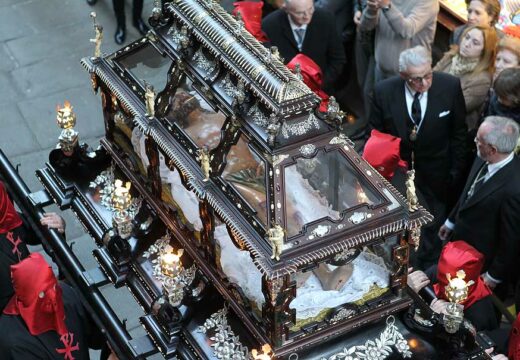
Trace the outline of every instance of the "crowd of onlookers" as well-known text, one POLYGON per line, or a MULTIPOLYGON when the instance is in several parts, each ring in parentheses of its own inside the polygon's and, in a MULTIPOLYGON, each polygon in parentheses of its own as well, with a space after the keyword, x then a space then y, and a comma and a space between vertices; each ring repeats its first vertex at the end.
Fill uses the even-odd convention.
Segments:
MULTIPOLYGON (((498 0, 467 0, 468 18, 466 24, 453 30, 448 51, 433 64, 432 48, 438 46, 434 42, 440 5, 438 0, 409 1, 405 0, 296 0, 274 1, 264 0, 263 22, 251 25, 245 18, 245 26, 267 46, 276 46, 284 61, 293 70, 298 61, 304 80, 326 103, 329 95, 336 95, 344 88, 348 79, 357 78, 359 90, 363 95, 366 143, 363 152, 365 159, 398 188, 402 189, 407 175, 413 173, 419 201, 434 217, 434 221, 421 229, 421 244, 411 260, 414 268, 409 277, 410 286, 418 291, 433 283, 437 298, 430 305, 437 312, 444 312, 447 303, 444 291, 447 273, 452 277, 462 268, 474 283, 464 304, 466 313, 478 331, 485 330, 493 334, 500 324, 500 313, 493 310, 504 301, 512 300, 520 311, 520 283, 516 264, 520 255, 520 160, 517 156, 520 118, 520 40, 518 27, 496 28, 502 6, 498 0)), ((254 4, 261 9, 258 1, 235 2, 238 11, 254 4)), ((520 358, 515 355, 513 341, 509 353, 510 358, 520 358)))

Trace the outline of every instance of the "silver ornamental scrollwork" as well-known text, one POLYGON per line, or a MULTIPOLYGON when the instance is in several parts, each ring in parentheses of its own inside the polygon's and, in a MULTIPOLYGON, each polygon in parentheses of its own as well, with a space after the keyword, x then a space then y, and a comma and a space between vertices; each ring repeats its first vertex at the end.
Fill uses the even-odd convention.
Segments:
POLYGON ((234 98, 238 90, 237 88, 232 82, 229 76, 229 74, 228 74, 220 81, 220 85, 224 91, 229 97, 234 98))
POLYGON ((172 237, 168 233, 158 239, 144 252, 142 256, 147 259, 151 258, 152 270, 152 276, 162 283, 164 292, 167 297, 169 302, 174 306, 178 306, 182 302, 184 295, 184 288, 192 283, 195 277, 197 269, 195 265, 193 265, 189 268, 182 267, 178 275, 172 277, 164 275, 161 269, 161 254, 165 253, 166 249, 169 245, 172 237))
POLYGON ((311 111, 306 119, 289 125, 287 122, 284 122, 281 128, 282 135, 285 139, 289 139, 290 135, 296 136, 300 136, 305 134, 313 128, 319 129, 319 122, 316 116, 311 111))
MULTIPOLYGON (((113 166, 102 172, 89 184, 89 188, 94 191, 99 188, 100 204, 107 209, 112 212, 116 212, 118 210, 113 207, 112 196, 115 190, 114 181, 115 183, 114 172, 113 166)), ((127 211, 129 217, 134 218, 137 213, 138 213, 142 203, 143 198, 139 196, 132 198, 131 203, 127 211)))
POLYGON ((215 313, 211 315, 197 331, 200 333, 206 334, 210 331, 214 331, 214 335, 208 338, 213 342, 211 346, 214 352, 214 356, 223 360, 249 360, 250 358, 249 351, 247 347, 241 344, 238 337, 231 328, 227 320, 228 308, 224 307, 215 313))
POLYGON ((354 145, 354 143, 345 135, 341 133, 339 135, 331 139, 332 140, 328 143, 332 145, 334 144, 347 145, 351 147, 355 146, 354 145))
POLYGON ((208 59, 204 54, 201 47, 195 53, 193 57, 196 66, 207 73, 207 74, 211 74, 215 69, 216 65, 215 61, 208 59))
POLYGON ((251 107, 247 113, 248 116, 252 117, 253 123, 263 128, 266 128, 269 123, 268 118, 267 116, 260 111, 258 104, 258 102, 254 102, 256 103, 251 107))
POLYGON ((342 320, 347 319, 355 315, 356 313, 357 312, 353 309, 349 309, 343 308, 335 315, 330 319, 329 323, 334 323, 342 320))
POLYGON ((308 144, 301 146, 299 150, 301 154, 308 157, 312 155, 315 151, 316 149, 315 145, 311 144, 308 144))
POLYGON ((380 333, 378 338, 367 340, 364 345, 353 346, 349 348, 345 348, 340 352, 333 355, 327 358, 323 357, 319 360, 359 360, 363 359, 370 360, 383 360, 390 356, 393 352, 393 346, 403 358, 411 358, 412 356, 408 343, 395 324, 395 319, 393 315, 390 315, 386 320, 386 328, 380 333))
POLYGON ((348 259, 353 256, 355 255, 357 250, 354 248, 352 249, 348 249, 344 250, 340 253, 335 255, 334 257, 334 261, 339 262, 348 259))
POLYGON ((349 221, 353 223, 354 224, 358 224, 366 220, 368 216, 367 217, 367 213, 363 212, 355 212, 349 217, 349 221))

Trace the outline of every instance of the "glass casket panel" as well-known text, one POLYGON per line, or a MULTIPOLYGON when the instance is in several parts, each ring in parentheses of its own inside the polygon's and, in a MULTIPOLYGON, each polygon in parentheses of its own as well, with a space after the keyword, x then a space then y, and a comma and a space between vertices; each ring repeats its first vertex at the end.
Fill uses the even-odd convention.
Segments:
POLYGON ((184 134, 187 135, 198 148, 206 147, 211 150, 217 147, 221 138, 221 130, 226 119, 225 115, 219 112, 215 112, 211 106, 194 90, 189 80, 184 80, 175 93, 170 99, 170 110, 166 116, 167 121, 176 125, 183 130, 184 134))
POLYGON ((244 199, 256 213, 257 217, 263 225, 267 224, 266 186, 265 179, 265 163, 250 147, 242 135, 236 144, 231 147, 226 157, 226 166, 222 174, 222 178, 241 194, 244 199))
POLYGON ((151 45, 147 44, 137 51, 126 54, 117 59, 116 62, 130 73, 136 80, 140 81, 144 89, 144 81, 147 83, 152 85, 157 93, 165 88, 168 78, 168 71, 172 64, 172 60, 168 57, 163 56, 151 45))
POLYGON ((362 178, 349 161, 340 151, 327 151, 321 150, 312 158, 298 158, 294 164, 285 167, 284 173, 285 189, 286 226, 288 238, 297 235, 302 229, 304 225, 322 218, 329 218, 333 220, 341 220, 341 212, 361 204, 376 205, 383 203, 385 199, 362 178))

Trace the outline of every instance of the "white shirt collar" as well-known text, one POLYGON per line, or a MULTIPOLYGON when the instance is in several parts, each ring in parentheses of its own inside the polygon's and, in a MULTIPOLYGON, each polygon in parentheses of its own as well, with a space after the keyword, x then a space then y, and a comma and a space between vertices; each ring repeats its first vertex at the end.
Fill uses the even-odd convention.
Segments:
POLYGON ((486 176, 486 180, 490 178, 492 176, 502 168, 512 161, 514 157, 514 154, 515 153, 511 152, 508 157, 496 163, 492 164, 488 164, 488 173, 486 176))
POLYGON ((301 29, 306 30, 308 25, 309 24, 306 24, 299 26, 294 23, 291 18, 289 14, 287 14, 288 19, 290 26, 293 31, 297 29, 301 29))

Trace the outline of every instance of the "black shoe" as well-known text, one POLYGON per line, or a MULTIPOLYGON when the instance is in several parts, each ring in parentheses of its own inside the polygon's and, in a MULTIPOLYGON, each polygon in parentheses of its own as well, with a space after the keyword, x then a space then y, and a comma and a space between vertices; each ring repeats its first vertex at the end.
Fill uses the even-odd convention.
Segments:
POLYGON ((97 2, 97 0, 86 0, 87 4, 91 6, 95 5, 97 2))
POLYGON ((126 30, 124 27, 118 26, 114 37, 116 44, 121 45, 123 44, 126 38, 126 30))
POLYGON ((149 28, 141 18, 139 18, 139 19, 133 22, 134 27, 138 30, 141 35, 146 35, 147 31, 148 33, 149 28))

